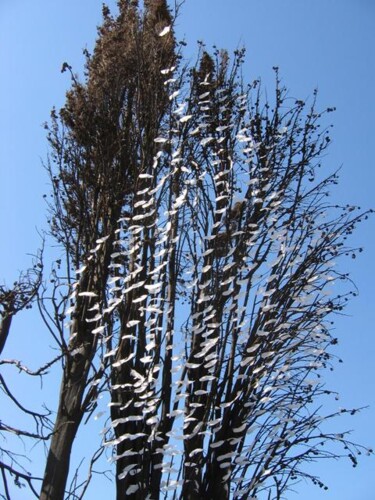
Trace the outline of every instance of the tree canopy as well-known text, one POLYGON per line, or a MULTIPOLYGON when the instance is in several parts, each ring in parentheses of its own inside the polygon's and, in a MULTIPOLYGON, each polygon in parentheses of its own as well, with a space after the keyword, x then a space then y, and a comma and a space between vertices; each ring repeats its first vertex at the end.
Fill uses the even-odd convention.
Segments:
MULTIPOLYGON (((145 0, 142 9, 136 0, 119 0, 116 16, 103 5, 103 20, 93 54, 85 50, 86 62, 83 82, 66 62, 61 69, 71 73, 72 84, 61 110, 53 109, 47 129, 50 153, 46 166, 53 194, 49 205, 49 236, 63 251, 63 257, 56 260, 48 283, 41 262, 32 275, 1 295, 13 298, 22 287, 22 305, 37 299, 39 311, 57 346, 59 354, 50 362, 61 363, 61 384, 58 407, 52 430, 47 416, 35 415, 39 428, 28 438, 37 439, 47 427, 49 446, 40 499, 84 498, 96 463, 105 454, 113 465, 117 499, 282 498, 294 483, 304 477, 324 488, 322 480, 308 471, 307 464, 318 459, 346 456, 356 465, 357 455, 368 449, 351 441, 348 432, 330 433, 324 424, 341 413, 359 411, 343 409, 326 414, 321 407, 324 397, 336 394, 326 388, 320 375, 336 361, 330 350, 338 342, 332 331, 333 318, 356 292, 348 274, 335 264, 346 256, 355 258, 361 248, 351 248, 348 238, 368 213, 353 205, 333 206, 329 194, 338 181, 337 172, 326 173, 322 161, 331 140, 325 118, 333 109, 317 110, 316 91, 309 102, 291 98, 275 67, 275 90, 268 100, 258 79, 246 85, 242 72, 245 50, 237 50, 234 54, 200 45, 196 65, 186 63, 174 33, 174 17, 165 0, 145 0), (67 488, 70 460, 79 427, 95 413, 99 397, 108 401, 107 423, 85 479, 72 481, 67 488)), ((33 479, 26 480, 12 465, 0 461, 6 499, 9 474, 36 487, 33 479)), ((7 300, 3 306, 0 334, 8 316, 7 300)))

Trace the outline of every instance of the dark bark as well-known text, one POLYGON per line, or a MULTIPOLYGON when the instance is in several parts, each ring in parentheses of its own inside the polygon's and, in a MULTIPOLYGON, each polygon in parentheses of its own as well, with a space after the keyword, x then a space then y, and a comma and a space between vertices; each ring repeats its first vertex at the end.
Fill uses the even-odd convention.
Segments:
POLYGON ((71 452, 76 433, 83 416, 85 408, 82 407, 83 396, 87 383, 87 375, 89 367, 89 362, 85 361, 84 356, 79 355, 74 360, 71 356, 64 371, 64 375, 61 386, 59 405, 49 451, 46 464, 45 472, 40 495, 40 500, 56 500, 63 499, 69 470, 71 452))
POLYGON ((12 320, 12 314, 8 314, 4 316, 0 322, 0 356, 5 346, 9 333, 12 320))
POLYGON ((211 473, 208 475, 207 480, 206 490, 204 496, 205 500, 214 500, 218 499, 223 500, 228 500, 230 491, 229 486, 229 481, 223 479, 223 474, 220 468, 218 463, 211 466, 211 473))
POLYGON ((51 441, 50 449, 48 454, 40 498, 42 500, 63 499, 65 494, 65 489, 67 478, 69 471, 70 459, 73 442, 78 428, 81 417, 77 416, 76 420, 72 420, 70 416, 58 414, 56 425, 60 425, 58 429, 55 428, 55 434, 51 441))

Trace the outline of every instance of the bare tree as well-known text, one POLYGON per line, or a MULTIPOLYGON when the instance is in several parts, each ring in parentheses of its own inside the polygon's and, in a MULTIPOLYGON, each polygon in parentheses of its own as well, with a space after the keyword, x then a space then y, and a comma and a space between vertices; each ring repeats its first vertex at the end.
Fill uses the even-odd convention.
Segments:
POLYGON ((96 462, 107 449, 115 466, 117 500, 172 498, 195 499, 258 498, 279 499, 297 481, 304 477, 325 488, 323 482, 304 467, 314 460, 347 456, 356 466, 358 453, 366 449, 352 442, 347 432, 329 433, 324 424, 346 410, 325 414, 320 407, 324 396, 335 395, 325 387, 320 374, 336 360, 329 350, 338 340, 331 335, 332 316, 342 310, 355 288, 348 275, 335 266, 338 259, 362 251, 347 245, 347 238, 367 215, 354 206, 331 206, 330 190, 337 182, 337 173, 325 174, 320 165, 329 143, 328 128, 320 128, 326 113, 317 111, 315 91, 310 103, 292 99, 280 81, 277 68, 275 93, 270 102, 265 98, 259 80, 245 86, 242 76, 244 50, 235 51, 232 61, 226 51, 215 50, 211 55, 202 44, 195 67, 184 65, 173 32, 174 19, 165 0, 145 0, 142 12, 137 1, 120 0, 118 17, 103 6, 103 21, 93 55, 86 52, 86 78, 82 84, 66 62, 62 69, 71 73, 72 86, 60 111, 53 110, 51 124, 47 127, 51 153, 47 167, 54 195, 49 206, 51 234, 64 252, 55 263, 49 283, 39 292, 39 312, 57 344, 62 365, 60 396, 40 497, 44 499, 84 498, 96 462), (73 443, 84 417, 87 421, 97 407, 98 396, 106 397, 110 409, 102 443, 90 460, 88 477, 81 481, 75 473, 69 490, 67 483, 73 443))
MULTIPOLYGON (((9 337, 13 318, 24 309, 30 309, 37 296, 42 280, 42 252, 35 259, 34 266, 25 272, 21 272, 18 279, 14 282, 12 287, 0 284, 0 356, 3 352, 9 337)), ((48 440, 50 436, 49 432, 51 423, 49 418, 50 412, 46 410, 42 412, 29 409, 24 406, 14 392, 4 375, 0 373, 0 388, 6 399, 15 409, 21 412, 33 421, 34 427, 32 431, 18 428, 8 424, 4 420, 0 420, 0 434, 5 442, 7 434, 35 441, 48 440)), ((25 456, 2 444, 0 448, 0 465, 1 477, 6 499, 10 499, 8 484, 10 479, 18 486, 22 487, 25 482, 37 497, 36 480, 41 479, 31 475, 24 465, 25 456)), ((49 364, 33 371, 15 359, 0 359, 0 366, 7 366, 16 367, 19 371, 32 376, 42 376, 48 368, 49 364)))

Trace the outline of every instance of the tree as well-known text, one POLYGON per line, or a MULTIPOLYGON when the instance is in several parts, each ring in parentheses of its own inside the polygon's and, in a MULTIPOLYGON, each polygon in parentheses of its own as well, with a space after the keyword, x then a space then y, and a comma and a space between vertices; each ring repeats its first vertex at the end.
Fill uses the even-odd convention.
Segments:
MULTIPOLYGON (((245 86, 241 75, 245 51, 235 51, 232 63, 227 52, 215 50, 211 55, 202 44, 195 68, 184 65, 173 33, 173 17, 165 0, 145 0, 143 13, 136 1, 120 0, 117 18, 105 7, 94 54, 86 53, 85 82, 81 83, 66 62, 62 69, 71 72, 72 84, 62 110, 53 111, 47 133, 52 153, 46 168, 51 179, 50 232, 64 252, 64 258, 56 261, 49 284, 39 294, 40 311, 61 352, 62 372, 60 396, 40 498, 64 499, 73 443, 83 419, 93 414, 99 395, 107 398, 111 413, 102 443, 91 460, 90 469, 103 451, 109 449, 115 466, 117 499, 172 498, 279 498, 302 476, 325 488, 322 481, 305 470, 304 464, 320 458, 340 456, 338 443, 355 466, 362 447, 351 442, 347 433, 331 434, 323 424, 344 410, 325 415, 318 410, 323 396, 331 394, 320 380, 320 372, 334 361, 329 348, 338 341, 331 334, 332 314, 340 312, 354 291, 348 275, 336 269, 334 261, 347 254, 353 257, 361 250, 348 247, 346 238, 367 215, 354 206, 331 207, 329 191, 337 182, 337 174, 321 174, 321 160, 329 144, 328 130, 320 127, 325 113, 316 110, 316 91, 310 104, 289 98, 275 67, 276 89, 271 103, 264 98, 259 80, 245 86), (341 283, 336 295, 327 295, 334 282, 341 283)), ((91 476, 84 482, 75 481, 68 495, 82 499, 91 476)))
POLYGON ((174 60, 174 41, 172 32, 161 39, 157 36, 160 30, 172 22, 165 1, 147 2, 143 19, 138 15, 137 2, 119 1, 120 14, 117 19, 112 18, 107 8, 103 9, 104 21, 93 57, 87 54, 87 85, 81 84, 73 77, 73 89, 68 93, 66 106, 60 112, 62 128, 59 128, 57 115, 53 111, 49 138, 53 153, 52 159, 58 169, 57 173, 49 166, 49 171, 53 185, 54 203, 51 207, 51 232, 66 251, 67 281, 62 284, 59 279, 56 286, 65 288, 66 292, 55 306, 55 326, 59 332, 58 346, 66 353, 59 406, 42 488, 41 498, 63 498, 72 444, 83 416, 93 403, 97 395, 97 386, 110 360, 105 361, 106 347, 101 340, 105 328, 108 337, 112 338, 114 307, 108 304, 108 282, 112 277, 112 252, 117 239, 118 220, 123 214, 125 205, 130 204, 139 175, 152 161, 156 147, 152 139, 156 136, 165 111, 168 98, 160 68, 174 60), (69 342, 65 340, 62 325, 69 301, 73 303, 69 342), (73 278, 70 273, 72 268, 81 270, 72 295, 73 278), (99 357, 99 368, 95 369, 95 357, 99 357))
MULTIPOLYGON (((33 266, 25 272, 21 272, 18 279, 14 282, 12 287, 0 284, 0 356, 6 345, 10 332, 13 318, 24 309, 30 309, 37 295, 42 282, 42 251, 35 259, 33 266)), ((21 403, 8 383, 4 375, 0 373, 0 387, 6 398, 10 401, 12 406, 33 420, 34 427, 32 431, 14 427, 3 420, 0 421, 0 434, 6 442, 5 434, 15 435, 21 438, 30 438, 34 440, 49 440, 50 434, 45 435, 45 429, 49 430, 51 422, 49 418, 50 412, 46 411, 41 412, 27 408, 21 403)), ((24 480, 35 495, 37 494, 34 482, 37 478, 32 476, 24 467, 20 455, 13 450, 0 446, 0 469, 6 498, 10 498, 8 487, 8 479, 12 478, 17 486, 21 487, 24 480)), ((18 370, 31 376, 42 376, 50 366, 50 362, 35 371, 30 370, 18 360, 10 359, 0 359, 0 365, 16 366, 18 370)))
POLYGON ((2 353, 7 341, 13 317, 23 309, 31 307, 31 303, 36 296, 41 283, 42 276, 41 271, 42 267, 41 254, 32 269, 27 270, 26 273, 21 273, 17 281, 14 282, 13 287, 10 288, 5 285, 0 285, 0 303, 1 307, 0 314, 0 354, 2 353))

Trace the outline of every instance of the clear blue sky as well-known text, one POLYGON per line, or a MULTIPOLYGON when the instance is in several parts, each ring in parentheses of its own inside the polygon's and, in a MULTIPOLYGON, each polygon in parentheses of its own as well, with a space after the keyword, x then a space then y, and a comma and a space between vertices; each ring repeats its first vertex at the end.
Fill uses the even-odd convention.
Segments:
MULTIPOLYGON (((188 43, 187 53, 193 54, 197 39, 231 50, 243 45, 247 48, 246 77, 249 81, 260 76, 271 91, 273 83, 272 65, 279 66, 283 80, 294 97, 307 98, 318 85, 320 106, 337 106, 337 112, 330 116, 334 124, 332 145, 326 160, 327 167, 333 170, 342 164, 341 183, 334 196, 343 203, 357 204, 365 208, 374 207, 375 165, 372 145, 375 134, 375 2, 371 0, 210 0, 186 0, 177 23, 178 37, 185 37, 188 43)), ((60 74, 61 63, 68 61, 78 73, 82 71, 82 47, 91 48, 96 37, 96 27, 101 17, 101 0, 0 0, 0 55, 1 67, 0 90, 0 278, 10 283, 16 278, 19 270, 29 265, 30 257, 26 254, 35 252, 41 242, 37 230, 45 227, 45 207, 42 196, 50 190, 40 160, 46 158, 47 146, 42 123, 48 119, 51 106, 62 106, 65 91, 69 83, 67 73, 60 74)), ((370 404, 372 408, 356 418, 337 421, 338 429, 354 428, 353 438, 375 448, 375 399, 374 378, 375 340, 373 323, 375 304, 374 280, 375 276, 375 217, 354 234, 352 244, 366 247, 359 259, 345 263, 361 293, 336 324, 340 342, 336 353, 345 360, 329 378, 329 386, 342 393, 338 405, 354 407, 370 404)), ((348 461, 318 464, 317 469, 330 487, 328 493, 302 484, 298 489, 299 495, 290 494, 288 498, 339 500, 372 500, 374 496, 373 477, 375 469, 375 460, 363 458, 358 469, 353 470, 348 461)), ((7 347, 6 357, 22 356, 25 362, 43 341, 35 318, 30 328, 30 317, 19 317, 15 322, 11 341, 7 347)), ((97 491, 86 496, 90 500, 104 497, 97 491)), ((25 496, 14 499, 25 500, 25 496)))

